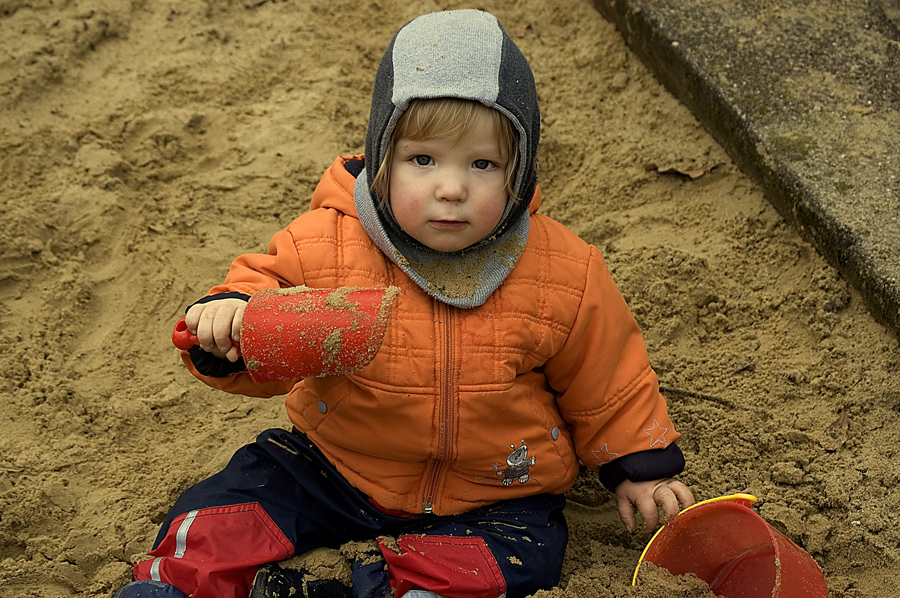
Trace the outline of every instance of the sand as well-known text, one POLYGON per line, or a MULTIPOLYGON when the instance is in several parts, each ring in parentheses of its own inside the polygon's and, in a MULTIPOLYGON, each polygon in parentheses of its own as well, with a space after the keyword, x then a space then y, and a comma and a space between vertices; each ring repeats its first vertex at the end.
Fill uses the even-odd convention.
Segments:
MULTIPOLYGON (((167 510, 183 488, 217 471, 236 449, 264 429, 288 425, 282 401, 230 396, 205 387, 184 371, 169 336, 184 308, 222 278, 233 256, 265 250, 269 236, 305 209, 319 176, 338 154, 362 151, 374 68, 395 28, 418 14, 464 4, 386 0, 163 2, 8 0, 0 9, 0 341, 0 597, 105 597, 129 578, 130 563, 148 549, 167 510)), ((759 496, 758 513, 816 558, 835 598, 890 595, 896 577, 900 519, 896 431, 900 429, 897 340, 873 320, 858 295, 776 212, 683 106, 671 97, 625 47, 618 34, 585 0, 523 0, 481 3, 498 16, 533 64, 544 116, 540 178, 546 212, 599 246, 641 325, 689 460, 683 477, 700 499, 741 491, 759 496)), ((562 587, 542 595, 591 597, 705 596, 695 580, 648 574, 644 585, 631 589, 631 574, 647 537, 624 532, 607 492, 585 473, 569 497, 570 540, 562 587)))

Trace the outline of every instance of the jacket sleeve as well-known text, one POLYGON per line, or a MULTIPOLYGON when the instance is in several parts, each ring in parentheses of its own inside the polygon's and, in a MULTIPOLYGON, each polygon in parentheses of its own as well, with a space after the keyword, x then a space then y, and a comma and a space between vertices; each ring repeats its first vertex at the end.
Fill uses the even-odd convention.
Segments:
MULTIPOLYGON (((223 284, 212 287, 207 296, 222 294, 229 296, 251 296, 256 291, 268 288, 280 288, 303 285, 304 281, 303 271, 293 236, 289 227, 273 235, 266 254, 244 254, 234 260, 223 284)), ((189 351, 181 351, 182 361, 191 373, 209 386, 231 393, 260 397, 268 397, 286 394, 297 381, 281 381, 262 384, 256 382, 245 369, 234 371, 208 368, 201 354, 199 363, 195 363, 189 351)), ((301 221, 302 216, 292 226, 301 221)))
POLYGON ((616 459, 600 467, 599 474, 599 479, 606 488, 613 492, 620 483, 627 479, 635 482, 642 481, 649 481, 672 477, 678 474, 683 470, 685 463, 684 456, 677 444, 671 442, 665 449, 659 450, 653 449, 630 454, 616 459))
POLYGON ((590 245, 583 295, 570 332, 563 346, 545 365, 544 370, 550 384, 559 394, 557 401, 562 416, 570 425, 577 454, 584 464, 594 470, 632 454, 646 451, 664 449, 677 442, 680 436, 671 422, 638 325, 624 299, 614 283, 598 250, 590 245))
POLYGON ((238 257, 233 261, 223 284, 213 287, 208 294, 235 292, 251 295, 256 291, 269 288, 281 288, 304 285, 305 277, 293 234, 291 232, 293 227, 303 226, 303 215, 287 228, 276 233, 270 241, 267 254, 245 254, 238 257))

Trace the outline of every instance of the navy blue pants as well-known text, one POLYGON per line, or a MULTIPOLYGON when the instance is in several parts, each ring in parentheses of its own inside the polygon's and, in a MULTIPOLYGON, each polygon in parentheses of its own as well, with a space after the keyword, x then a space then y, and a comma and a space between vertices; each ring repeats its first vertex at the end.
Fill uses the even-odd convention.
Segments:
POLYGON ((348 483, 303 434, 276 429, 264 431, 255 442, 239 449, 224 470, 188 489, 180 496, 162 526, 148 560, 135 565, 135 579, 162 583, 138 582, 125 587, 117 597, 190 595, 194 598, 246 598, 255 573, 261 564, 279 561, 321 546, 336 548, 349 541, 365 541, 387 536, 397 539, 392 548, 381 542, 373 557, 353 564, 353 593, 360 598, 381 598, 394 589, 398 598, 411 589, 431 591, 447 598, 472 598, 523 597, 558 585, 568 534, 563 512, 565 497, 545 494, 505 501, 455 516, 401 516, 384 513, 348 483))

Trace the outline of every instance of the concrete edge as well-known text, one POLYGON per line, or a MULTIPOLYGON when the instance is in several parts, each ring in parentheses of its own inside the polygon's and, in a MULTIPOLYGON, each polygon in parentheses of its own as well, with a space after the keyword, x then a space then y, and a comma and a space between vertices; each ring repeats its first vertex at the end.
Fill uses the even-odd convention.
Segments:
POLYGON ((602 16, 616 26, 628 45, 672 94, 690 110, 704 127, 723 147, 743 172, 761 186, 767 198, 781 215, 792 225, 861 293, 874 317, 900 338, 900 282, 881 271, 863 249, 860 237, 847 225, 829 218, 814 190, 778 156, 767 152, 761 138, 742 115, 738 108, 728 101, 716 81, 682 50, 662 28, 649 9, 636 0, 591 0, 602 16))

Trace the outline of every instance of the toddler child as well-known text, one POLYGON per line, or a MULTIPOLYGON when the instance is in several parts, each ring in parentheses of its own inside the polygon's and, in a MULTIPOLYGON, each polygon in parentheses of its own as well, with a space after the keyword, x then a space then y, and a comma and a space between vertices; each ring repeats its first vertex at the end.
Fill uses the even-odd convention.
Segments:
POLYGON ((560 224, 538 213, 537 156, 540 122, 534 79, 525 58, 492 15, 474 9, 425 14, 398 30, 377 70, 364 155, 339 157, 325 173, 312 198, 312 208, 272 238, 267 253, 238 256, 223 283, 187 310, 186 320, 200 345, 182 354, 189 371, 212 387, 261 398, 284 394, 293 430, 270 429, 236 453, 223 471, 183 492, 165 521, 148 559, 135 565, 135 581, 118 592, 117 597, 162 596, 203 598, 307 596, 522 597, 559 584, 567 537, 563 498, 584 463, 616 497, 619 515, 630 532, 639 511, 648 530, 656 526, 660 507, 668 519, 694 501, 689 489, 674 479, 685 463, 637 325, 598 251, 560 224), (314 288, 399 287, 383 344, 371 364, 351 374, 257 384, 248 374, 236 343, 247 299, 258 290, 304 285, 314 288), (352 563, 352 587, 276 564, 315 547, 338 547, 352 541, 371 541, 372 551, 352 563))

